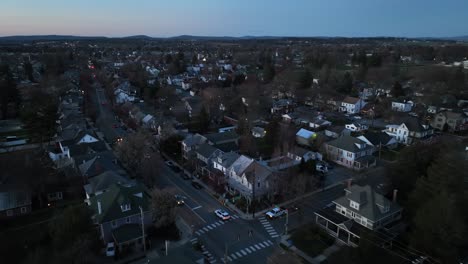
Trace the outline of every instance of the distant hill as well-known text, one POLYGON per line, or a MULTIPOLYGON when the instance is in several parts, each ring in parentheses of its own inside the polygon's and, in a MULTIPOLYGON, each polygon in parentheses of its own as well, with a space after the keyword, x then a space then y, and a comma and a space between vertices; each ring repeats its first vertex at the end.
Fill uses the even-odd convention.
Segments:
MULTIPOLYGON (((284 38, 293 39, 309 39, 313 38, 318 39, 363 39, 359 37, 353 38, 346 38, 337 36, 333 37, 316 36, 314 37, 292 37, 270 36, 244 36, 240 37, 224 36, 202 36, 184 35, 169 37, 152 37, 145 35, 138 35, 122 37, 87 36, 59 35, 20 35, 16 36, 10 36, 0 37, 0 42, 21 42, 44 41, 68 41, 91 40, 158 40, 198 40, 202 41, 205 40, 224 41, 245 40, 258 39, 263 40, 286 39, 284 38)), ((449 37, 433 38, 429 37, 425 38, 414 38, 412 39, 428 40, 440 40, 463 41, 468 41, 468 36, 459 36, 455 37, 449 37)), ((368 37, 364 39, 393 39, 393 37, 368 37)), ((413 38, 406 38, 411 39, 413 38)))

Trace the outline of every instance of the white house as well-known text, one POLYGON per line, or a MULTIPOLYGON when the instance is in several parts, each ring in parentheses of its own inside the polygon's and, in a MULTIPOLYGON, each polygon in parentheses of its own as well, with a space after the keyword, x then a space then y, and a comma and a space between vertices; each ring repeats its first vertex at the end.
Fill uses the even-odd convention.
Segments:
POLYGON ((155 130, 156 128, 156 122, 155 118, 152 115, 148 114, 142 119, 142 123, 144 127, 149 128, 155 130))
POLYGON ((402 112, 411 112, 412 108, 413 108, 414 104, 412 101, 408 101, 404 100, 406 101, 392 101, 392 105, 391 107, 393 111, 402 112))
POLYGON ((70 151, 68 147, 66 147, 62 146, 61 142, 57 142, 54 148, 50 150, 48 154, 52 161, 56 162, 59 160, 67 158, 70 159, 70 151))
POLYGON ((408 145, 414 143, 415 141, 423 139, 429 137, 433 134, 433 129, 429 125, 425 125, 421 124, 417 118, 410 118, 398 125, 387 125, 385 130, 383 131, 396 139, 398 143, 400 143, 408 145))
POLYGON ((354 169, 359 170, 370 167, 375 165, 375 158, 371 155, 374 151, 374 147, 359 139, 351 136, 341 136, 341 137, 326 143, 326 149, 327 155, 329 160, 346 167, 354 169))
POLYGON ((356 132, 360 132, 368 129, 368 126, 363 124, 358 124, 352 123, 350 124, 345 124, 345 128, 350 130, 351 131, 356 132))
POLYGON ((252 136, 256 138, 263 138, 265 136, 266 132, 264 128, 260 127, 256 127, 258 126, 254 127, 253 127, 251 131, 252 132, 252 136))
POLYGON ((351 114, 356 114, 360 112, 360 110, 367 104, 362 99, 348 96, 342 101, 340 109, 343 113, 344 112, 351 114))

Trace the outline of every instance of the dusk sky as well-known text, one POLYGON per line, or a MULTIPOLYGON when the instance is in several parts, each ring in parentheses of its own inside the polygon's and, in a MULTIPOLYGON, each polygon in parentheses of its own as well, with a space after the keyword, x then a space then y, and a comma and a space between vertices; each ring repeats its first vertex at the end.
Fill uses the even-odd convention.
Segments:
POLYGON ((175 36, 184 34, 206 36, 243 36, 247 35, 264 36, 341 36, 349 37, 366 36, 438 37, 468 35, 468 0, 289 0, 168 0, 80 0, 76 1, 60 0, 0 0, 0 36, 17 35, 43 35, 48 34, 102 36, 116 37, 142 34, 157 37, 175 36))

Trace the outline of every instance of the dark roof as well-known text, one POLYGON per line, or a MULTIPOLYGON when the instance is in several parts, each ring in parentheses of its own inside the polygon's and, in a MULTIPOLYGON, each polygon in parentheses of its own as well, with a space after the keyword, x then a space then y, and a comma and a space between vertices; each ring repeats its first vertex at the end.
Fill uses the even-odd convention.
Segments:
POLYGON ((385 146, 389 141, 393 139, 393 137, 392 137, 386 133, 382 132, 374 132, 368 131, 363 135, 372 145, 377 146, 381 144, 385 146))
POLYGON ((205 158, 210 158, 218 149, 214 147, 213 146, 206 143, 202 144, 201 144, 196 151, 198 154, 205 158))
POLYGON ((216 144, 219 142, 230 141, 234 141, 239 139, 239 135, 234 131, 225 131, 227 132, 215 133, 204 135, 207 139, 208 141, 214 143, 212 144, 216 144))
POLYGON ((77 144, 73 144, 68 146, 70 151, 70 156, 84 155, 106 151, 107 149, 105 142, 101 141, 96 141, 98 142, 87 143, 77 144))
POLYGON ((363 151, 372 148, 372 146, 368 145, 363 141, 357 138, 351 136, 345 135, 344 135, 340 137, 327 143, 329 145, 354 153, 363 151), (357 146, 360 145, 363 147, 361 149, 357 146))
POLYGON ((418 118, 414 117, 408 117, 404 119, 402 123, 406 124, 404 125, 410 130, 408 131, 417 132, 422 132, 430 129, 429 127, 425 128, 422 124, 418 118))
POLYGON ((327 130, 335 133, 339 133, 338 134, 342 132, 345 128, 344 126, 334 125, 336 126, 330 126, 325 129, 327 130))
POLYGON ((228 143, 216 144, 215 147, 224 152, 230 152, 234 151, 235 152, 239 151, 239 146, 234 142, 226 142, 228 143))
POLYGON ((359 98, 347 96, 347 98, 346 96, 343 100, 344 103, 352 104, 356 104, 359 100, 359 98))
POLYGON ((141 225, 135 224, 125 224, 113 230, 113 236, 117 244, 121 243, 138 239, 142 237, 143 235, 141 225))
POLYGON ((111 170, 119 172, 123 169, 116 164, 117 159, 110 150, 105 152, 97 153, 88 155, 84 155, 88 158, 79 157, 78 159, 75 159, 76 164, 81 172, 82 176, 92 177, 102 173, 106 171, 111 170), (82 163, 78 163, 79 160, 82 163))
POLYGON ((0 211, 3 211, 23 206, 27 205, 31 205, 31 194, 28 189, 19 185, 0 184, 0 211))
POLYGON ((369 185, 364 186, 354 185, 349 188, 350 189, 345 189, 346 195, 335 200, 334 203, 342 206, 361 215, 374 222, 393 214, 396 212, 401 210, 400 206, 390 201, 382 195, 373 190, 369 185), (359 203, 359 210, 350 207, 350 201, 353 201, 359 203), (386 213, 383 209, 387 206, 389 210, 386 213))
POLYGON ((97 192, 105 190, 109 188, 114 184, 120 183, 121 184, 130 184, 131 180, 126 177, 122 175, 120 175, 114 171, 107 171, 105 172, 100 174, 96 176, 89 179, 89 183, 88 184, 84 186, 85 190, 88 194, 94 194, 97 192))
POLYGON ((90 208, 94 211, 94 216, 98 223, 102 223, 111 221, 140 213, 140 205, 145 212, 149 210, 150 202, 150 196, 145 187, 142 184, 138 183, 134 185, 128 186, 118 184, 114 184, 105 192, 96 196, 94 196, 89 199, 90 203, 90 208), (125 204, 130 204, 130 209, 123 212, 120 206, 125 204), (101 212, 99 215, 98 202, 101 202, 101 212))

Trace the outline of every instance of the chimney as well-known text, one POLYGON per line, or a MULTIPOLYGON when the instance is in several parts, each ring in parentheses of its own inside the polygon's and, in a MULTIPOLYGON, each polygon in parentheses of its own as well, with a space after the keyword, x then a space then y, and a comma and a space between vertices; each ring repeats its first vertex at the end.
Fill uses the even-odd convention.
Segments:
POLYGON ((348 178, 347 185, 347 189, 350 189, 352 184, 352 178, 350 178, 349 180, 348 178))
POLYGON ((98 211, 99 216, 102 212, 101 202, 99 201, 97 201, 98 211))
POLYGON ((396 189, 394 189, 393 194, 393 198, 392 200, 395 204, 397 201, 397 194, 398 190, 396 189))

